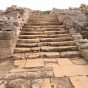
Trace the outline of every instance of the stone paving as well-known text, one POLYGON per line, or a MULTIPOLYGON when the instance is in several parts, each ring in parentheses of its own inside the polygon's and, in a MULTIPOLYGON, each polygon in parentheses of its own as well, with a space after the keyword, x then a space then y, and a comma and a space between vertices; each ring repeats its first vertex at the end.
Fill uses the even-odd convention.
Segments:
MULTIPOLYGON (((52 59, 45 58, 47 59, 43 58, 38 58, 40 59, 35 59, 19 60, 21 59, 17 60, 14 60, 13 66, 14 67, 9 70, 7 76, 6 74, 0 79, 4 79, 2 80, 0 80, 0 88, 6 88, 2 86, 11 86, 9 87, 5 87, 8 88, 88 88, 88 83, 87 85, 88 79, 88 65, 87 61, 81 58, 80 59, 76 58, 50 58, 52 59), (19 84, 16 83, 19 82, 19 84), (75 60, 75 64, 74 62, 75 60), (8 80, 10 81, 7 81, 8 80)), ((0 65, 4 66, 8 63, 1 62, 3 63, 1 64, 0 65)))

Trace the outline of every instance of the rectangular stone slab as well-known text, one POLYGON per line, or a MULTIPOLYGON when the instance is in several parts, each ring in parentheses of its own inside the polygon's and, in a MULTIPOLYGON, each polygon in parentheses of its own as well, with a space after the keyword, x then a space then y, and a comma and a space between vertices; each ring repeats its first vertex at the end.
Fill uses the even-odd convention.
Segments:
POLYGON ((42 84, 41 88, 51 88, 50 79, 44 79, 42 84))
POLYGON ((88 88, 88 77, 86 76, 76 76, 74 77, 70 77, 71 82, 72 82, 75 87, 76 88, 88 88))
POLYGON ((20 67, 24 67, 26 60, 15 60, 14 63, 14 65, 20 67))
POLYGON ((58 64, 62 66, 67 65, 75 65, 71 62, 72 61, 67 58, 58 58, 58 64))
POLYGON ((55 65, 53 67, 54 72, 54 76, 57 77, 67 76, 71 76, 84 75, 88 75, 88 65, 72 65, 68 66, 70 65, 65 66, 67 65, 63 66, 55 65))
POLYGON ((43 58, 38 58, 40 59, 31 59, 27 60, 26 64, 24 68, 28 68, 37 67, 43 67, 44 66, 44 62, 43 58))

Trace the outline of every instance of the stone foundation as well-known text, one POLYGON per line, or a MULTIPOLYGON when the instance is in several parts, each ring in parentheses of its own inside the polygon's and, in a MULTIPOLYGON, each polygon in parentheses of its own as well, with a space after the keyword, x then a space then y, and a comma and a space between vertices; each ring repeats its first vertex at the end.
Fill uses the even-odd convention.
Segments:
POLYGON ((13 55, 15 44, 17 39, 17 35, 16 35, 15 31, 1 31, 0 34, 0 59, 5 58, 7 58, 13 55))
POLYGON ((31 12, 31 10, 26 8, 19 8, 15 6, 13 6, 6 9, 8 10, 4 11, 3 10, 3 15, 0 15, 0 59, 4 59, 10 57, 11 55, 12 57, 14 53, 14 49, 17 41, 17 38, 20 32, 20 30, 24 24, 28 21, 29 15, 31 12))
MULTIPOLYGON (((75 23, 75 20, 68 15, 66 15, 67 13, 66 12, 63 14, 63 10, 62 13, 58 10, 53 11, 54 14, 56 14, 57 17, 58 18, 58 21, 62 21, 64 25, 66 26, 66 29, 68 29, 71 36, 74 38, 74 40, 77 46, 78 46, 78 49, 79 50, 83 58, 84 57, 84 59, 88 60, 88 40, 87 39, 83 39, 85 37, 85 38, 88 38, 86 34, 87 34, 87 32, 82 35, 81 35, 82 34, 82 31, 81 31, 81 26, 78 26, 78 24, 77 23, 75 23), (72 19, 73 19, 73 20, 72 19), (74 24, 75 23, 75 24, 74 24)), ((80 22, 79 23, 80 24, 80 22)), ((75 11, 75 10, 74 11, 75 11)), ((84 27, 84 26, 83 27, 84 27)))

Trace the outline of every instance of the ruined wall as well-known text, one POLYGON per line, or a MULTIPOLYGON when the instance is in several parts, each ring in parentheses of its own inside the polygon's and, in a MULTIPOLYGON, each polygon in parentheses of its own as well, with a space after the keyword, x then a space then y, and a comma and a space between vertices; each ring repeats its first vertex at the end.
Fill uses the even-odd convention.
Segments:
POLYGON ((0 15, 0 59, 8 58, 9 57, 13 55, 15 45, 16 45, 18 34, 19 36, 20 30, 24 24, 28 21, 29 15, 31 14, 31 10, 26 8, 19 8, 15 6, 13 6, 8 8, 3 12, 4 13, 0 15))
POLYGON ((78 47, 79 50, 81 54, 84 58, 85 59, 87 59, 88 60, 88 18, 86 13, 88 12, 88 6, 82 5, 81 4, 80 8, 71 9, 65 10, 59 10, 54 8, 51 13, 51 14, 55 14, 57 17, 59 22, 63 22, 63 23, 69 31, 69 32, 72 36, 73 37, 75 42, 78 47), (87 39, 83 39, 86 38, 87 38, 87 39))
POLYGON ((51 13, 55 13, 58 17, 60 21, 64 21, 64 23, 66 26, 69 25, 72 27, 73 25, 73 27, 76 31, 77 32, 82 34, 80 35, 82 35, 84 39, 88 39, 88 6, 83 4, 82 5, 81 4, 79 8, 75 8, 63 9, 64 10, 54 8, 51 13))

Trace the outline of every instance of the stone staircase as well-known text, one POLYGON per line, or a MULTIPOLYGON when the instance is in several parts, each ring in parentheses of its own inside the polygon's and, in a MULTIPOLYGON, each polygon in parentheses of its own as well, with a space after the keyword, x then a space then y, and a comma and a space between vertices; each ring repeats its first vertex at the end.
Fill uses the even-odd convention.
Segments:
MULTIPOLYGON (((70 34, 69 33, 69 32, 62 23, 58 21, 55 15, 36 15, 38 16, 33 15, 31 16, 30 16, 28 21, 27 24, 25 24, 21 30, 20 34, 18 37, 18 38, 15 50, 14 49, 14 54, 16 58, 12 59, 10 59, 10 61, 3 63, 0 64, 0 69, 2 69, 2 65, 4 67, 8 67, 9 66, 10 68, 5 70, 5 68, 3 70, 3 74, 8 84, 7 83, 6 88, 88 88, 88 64, 86 60, 82 58, 79 52, 74 40, 70 34), (8 62, 12 62, 12 64, 7 64, 8 62), (7 71, 9 73, 6 75, 7 71), (12 65, 12 69, 11 67, 12 65)), ((2 85, 0 85, 0 88, 3 88, 2 85)), ((0 73, 0 78, 2 78, 2 76, 0 73)))
POLYGON ((73 58, 81 56, 80 55, 80 54, 76 45, 75 44, 74 40, 70 34, 69 35, 69 31, 64 27, 66 26, 62 24, 64 23, 58 22, 58 21, 57 17, 54 15, 39 15, 37 16, 33 15, 31 16, 30 16, 28 21, 23 27, 21 30, 20 35, 19 34, 18 38, 15 50, 14 49, 15 55, 16 56, 21 58, 23 57, 27 57, 31 59, 32 57, 32 59, 39 58, 64 58, 69 57, 67 58, 73 57, 73 58))

